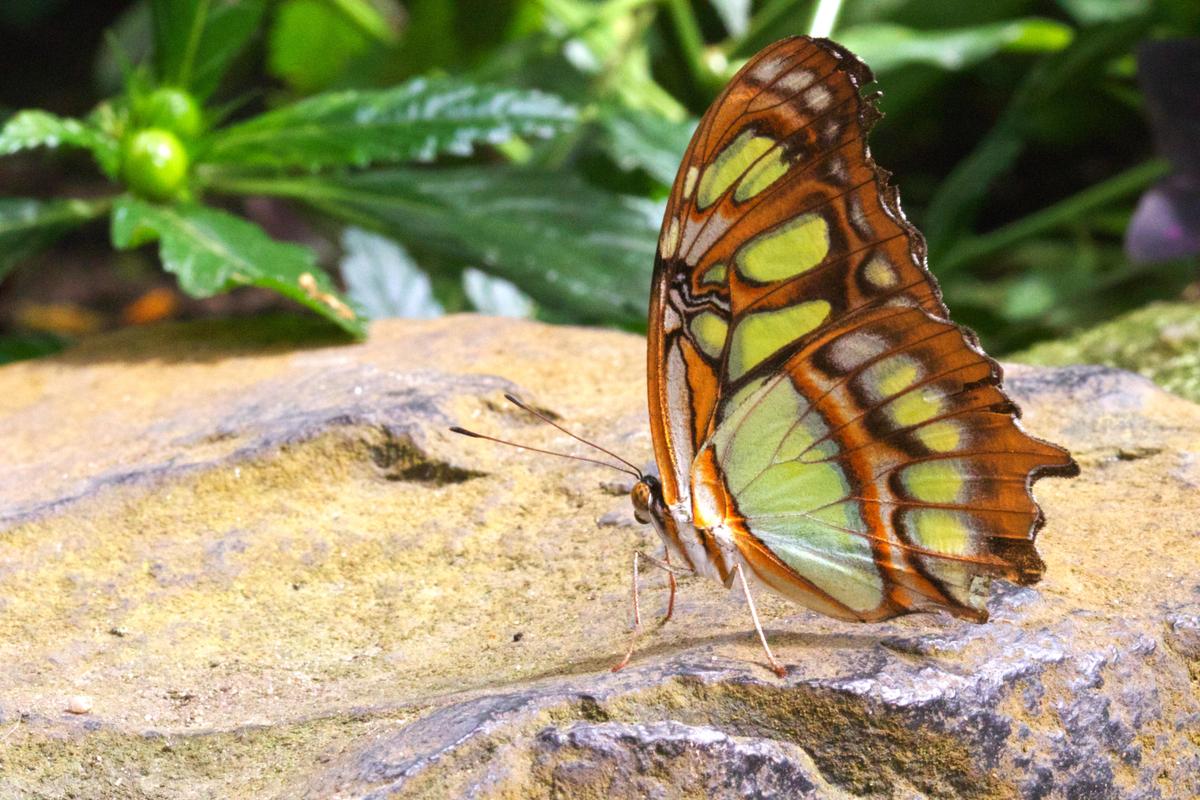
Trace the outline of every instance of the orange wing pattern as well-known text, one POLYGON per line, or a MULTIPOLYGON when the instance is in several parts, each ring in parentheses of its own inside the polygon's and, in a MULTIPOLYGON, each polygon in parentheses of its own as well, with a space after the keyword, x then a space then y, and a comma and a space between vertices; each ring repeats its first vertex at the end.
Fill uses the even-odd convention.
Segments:
POLYGON ((819 611, 851 619, 878 619, 933 606, 975 619, 986 618, 987 579, 997 574, 1023 583, 1037 581, 1043 568, 1032 542, 1042 519, 1029 487, 1042 474, 1073 474, 1077 469, 1065 450, 1027 436, 1016 423, 1017 409, 1000 389, 1000 371, 969 332, 951 323, 925 259, 924 240, 901 212, 897 194, 870 156, 865 136, 880 115, 861 87, 874 80, 865 64, 832 41, 799 37, 769 46, 745 66, 705 114, 686 153, 667 206, 656 264, 650 311, 649 395, 652 429, 666 502, 703 532, 731 538, 745 562, 765 583, 819 611))

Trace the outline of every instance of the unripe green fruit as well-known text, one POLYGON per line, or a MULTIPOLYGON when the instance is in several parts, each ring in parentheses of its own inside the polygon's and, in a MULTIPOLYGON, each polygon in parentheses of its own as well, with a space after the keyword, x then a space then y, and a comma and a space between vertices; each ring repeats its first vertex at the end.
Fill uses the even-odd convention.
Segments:
POLYGON ((189 160, 187 153, 179 139, 174 133, 161 129, 152 128, 139 131, 127 139, 124 145, 122 171, 125 182, 134 193, 155 200, 168 200, 174 198, 183 186, 188 172, 189 160))
POLYGON ((172 132, 184 139, 194 138, 200 133, 203 121, 200 108, 192 96, 183 90, 170 87, 162 87, 151 92, 142 102, 138 111, 139 120, 142 126, 149 128, 161 128, 172 132))

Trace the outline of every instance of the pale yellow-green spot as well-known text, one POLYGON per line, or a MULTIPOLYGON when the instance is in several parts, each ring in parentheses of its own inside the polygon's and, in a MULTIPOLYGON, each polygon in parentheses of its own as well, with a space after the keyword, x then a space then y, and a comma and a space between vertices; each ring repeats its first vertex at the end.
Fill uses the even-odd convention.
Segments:
POLYGON ((682 199, 686 200, 691 197, 693 191, 694 191, 699 173, 699 168, 695 165, 690 165, 685 175, 683 190, 682 199))
POLYGON ((889 404, 889 413, 894 421, 901 427, 916 425, 942 414, 944 397, 932 389, 921 389, 912 391, 898 397, 889 404))
POLYGON ((883 359, 871 365, 863 371, 861 379, 868 391, 877 399, 882 399, 896 395, 912 386, 921 375, 920 365, 913 357, 899 355, 883 359))
POLYGON ((717 201, 756 161, 760 157, 775 145, 775 141, 767 137, 755 136, 752 131, 746 130, 717 155, 713 162, 706 167, 700 179, 697 196, 697 207, 704 210, 717 201))
POLYGON ((906 490, 914 499, 929 503, 950 504, 959 500, 964 484, 964 462, 957 460, 934 460, 914 463, 904 468, 901 474, 902 482, 906 490))
POLYGON ((750 530, 793 570, 844 605, 862 614, 875 609, 882 602, 884 584, 874 560, 865 524, 847 478, 836 462, 806 463, 804 452, 816 442, 812 452, 827 445, 828 426, 788 380, 778 380, 742 389, 731 403, 733 407, 712 437, 729 488, 750 530))
POLYGON ((880 289, 885 289, 893 287, 898 283, 898 274, 884 255, 875 255, 863 266, 863 274, 867 281, 873 286, 880 289))
POLYGON ((727 278, 727 269, 724 263, 717 263, 708 269, 701 278, 701 283, 708 284, 724 284, 727 278))
POLYGON ((678 218, 674 217, 670 222, 664 231, 660 243, 660 256, 665 259, 673 257, 679 245, 680 235, 680 224, 678 218))
POLYGON ((748 315, 739 322, 733 331, 728 364, 729 374, 732 380, 740 377, 777 351, 818 327, 830 315, 831 305, 825 300, 815 300, 773 311, 766 311, 748 315))
POLYGON ((950 555, 965 555, 969 552, 971 532, 966 518, 960 513, 943 509, 931 509, 923 508, 909 511, 906 517, 906 529, 917 544, 925 549, 950 555))
POLYGON ((728 330, 728 323, 714 312, 705 311, 693 318, 689 327, 694 341, 702 351, 711 358, 718 358, 723 350, 728 330))
POLYGON ((828 222, 821 216, 816 214, 802 214, 779 226, 755 237, 741 247, 735 256, 736 266, 739 272, 749 279, 761 282, 769 282, 794 277, 819 265, 828 253, 830 245, 828 222))
POLYGON ((959 446, 961 438, 961 430, 959 424, 946 420, 941 420, 920 427, 915 430, 915 435, 922 444, 930 450, 936 452, 949 452, 954 450, 959 446))
POLYGON ((747 173, 740 181, 734 195, 735 202, 742 202, 757 195, 787 173, 788 165, 784 159, 784 152, 782 147, 776 146, 773 150, 753 164, 747 173))

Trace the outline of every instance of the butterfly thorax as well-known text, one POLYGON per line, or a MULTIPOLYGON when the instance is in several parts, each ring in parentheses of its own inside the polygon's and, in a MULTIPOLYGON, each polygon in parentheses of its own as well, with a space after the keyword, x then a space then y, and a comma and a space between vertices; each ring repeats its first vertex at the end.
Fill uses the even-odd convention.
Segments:
POLYGON ((736 558, 729 543, 705 528, 698 527, 693 520, 690 508, 685 503, 675 507, 667 504, 661 483, 654 476, 645 476, 632 488, 631 497, 636 520, 644 524, 651 524, 658 533, 665 546, 669 560, 687 570, 724 580, 728 575, 736 558))

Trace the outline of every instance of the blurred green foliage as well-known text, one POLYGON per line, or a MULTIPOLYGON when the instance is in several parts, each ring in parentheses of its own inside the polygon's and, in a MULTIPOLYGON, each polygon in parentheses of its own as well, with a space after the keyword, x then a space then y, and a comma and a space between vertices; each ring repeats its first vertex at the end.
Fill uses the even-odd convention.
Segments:
MULTIPOLYGON (((1176 297, 1196 275, 1195 259, 1151 267, 1130 265, 1120 241, 1137 196, 1167 170, 1153 155, 1134 74, 1134 48, 1143 39, 1200 34, 1200 6, 1192 0, 1002 0, 983 4, 946 0, 455 0, 144 0, 118 15, 95 61, 97 82, 115 95, 80 120, 31 111, 14 114, 0 133, 0 155, 34 147, 86 149, 113 186, 84 200, 14 198, 0 201, 0 275, 73 226, 108 214, 115 247, 159 241, 161 257, 186 291, 200 296, 247 283, 279 290, 359 335, 363 316, 450 311, 483 305, 482 296, 510 299, 492 312, 534 313, 545 319, 641 327, 663 201, 697 117, 746 58, 771 41, 796 33, 829 33, 874 67, 886 116, 873 132, 872 150, 902 190, 906 212, 928 235, 931 265, 957 318, 975 328, 989 347, 1004 352, 1063 334, 1153 300, 1176 297), (138 110, 161 87, 184 90, 203 105, 201 130, 183 134, 186 183, 170 197, 152 196, 122 182, 121 143, 147 127, 138 110), (256 224, 225 211, 240 196, 279 197, 328 221, 324 231, 343 246, 350 296, 344 298, 307 248, 272 241, 256 224)), ((14 23, 37 15, 28 3, 15 2, 4 11, 14 23)))

